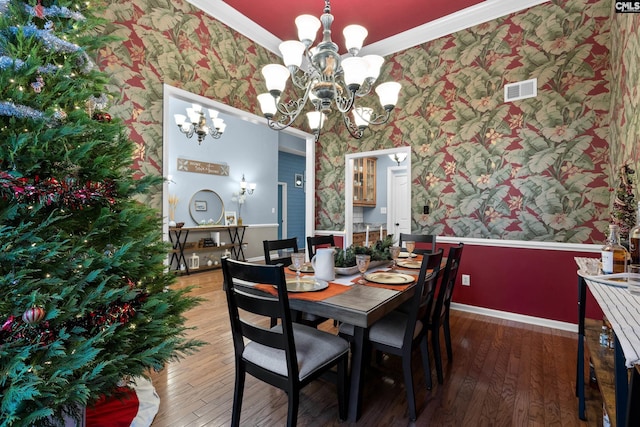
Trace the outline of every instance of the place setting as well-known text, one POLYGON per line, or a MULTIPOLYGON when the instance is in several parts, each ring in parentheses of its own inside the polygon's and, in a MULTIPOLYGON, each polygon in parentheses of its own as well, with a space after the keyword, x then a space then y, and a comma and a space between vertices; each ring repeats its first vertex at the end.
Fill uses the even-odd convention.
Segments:
MULTIPOLYGON (((386 285, 390 286, 407 285, 412 283, 416 280, 414 276, 397 272, 393 268, 388 271, 367 272, 370 262, 370 255, 357 254, 356 257, 356 264, 360 273, 360 277, 356 283, 363 285, 386 285)), ((390 248, 391 255, 395 266, 395 259, 398 247, 390 248)))

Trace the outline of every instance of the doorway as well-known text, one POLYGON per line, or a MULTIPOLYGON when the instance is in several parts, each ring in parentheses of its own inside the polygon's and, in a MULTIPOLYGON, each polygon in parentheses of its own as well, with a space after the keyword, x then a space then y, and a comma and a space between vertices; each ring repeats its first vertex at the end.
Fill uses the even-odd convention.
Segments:
MULTIPOLYGON (((354 192, 354 160, 362 158, 376 158, 382 160, 396 153, 406 153, 406 158, 399 167, 395 163, 387 169, 398 170, 398 177, 393 181, 394 189, 393 194, 389 195, 388 191, 384 193, 387 198, 386 205, 375 205, 377 212, 387 211, 386 218, 383 223, 387 223, 387 234, 395 231, 395 221, 399 223, 399 232, 407 228, 410 233, 411 223, 411 188, 410 184, 411 170, 411 147, 406 146, 387 149, 345 155, 345 233, 344 244, 346 248, 353 243, 354 217, 354 208, 353 204, 354 192), (393 223, 389 227, 389 208, 394 202, 393 223)), ((390 178, 382 178, 378 182, 384 182, 385 187, 390 178)))

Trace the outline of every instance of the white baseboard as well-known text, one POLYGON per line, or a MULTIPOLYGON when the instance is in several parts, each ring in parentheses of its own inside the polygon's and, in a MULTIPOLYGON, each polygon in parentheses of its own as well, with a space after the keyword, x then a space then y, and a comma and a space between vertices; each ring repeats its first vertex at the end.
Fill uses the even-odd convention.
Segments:
POLYGON ((561 330, 578 333, 578 325, 570 323, 541 318, 537 317, 502 311, 480 307, 457 303, 452 303, 451 308, 460 311, 514 321, 522 323, 540 326, 561 330))

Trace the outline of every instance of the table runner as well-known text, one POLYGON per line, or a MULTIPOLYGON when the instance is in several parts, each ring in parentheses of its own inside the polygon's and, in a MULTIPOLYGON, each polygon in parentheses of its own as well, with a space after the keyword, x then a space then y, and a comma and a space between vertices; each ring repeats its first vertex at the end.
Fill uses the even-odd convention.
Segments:
MULTIPOLYGON (((618 287, 591 280, 584 276, 589 289, 609 321, 619 341, 624 354, 626 367, 630 368, 640 363, 640 297, 635 296, 630 294, 626 288, 618 287)), ((587 262, 594 258, 575 257, 576 262, 582 271, 587 262)))
MULTIPOLYGON (((343 293, 349 290, 350 286, 347 286, 330 282, 328 288, 320 291, 306 292, 289 292, 288 295, 289 299, 296 299, 312 301, 321 301, 326 299, 343 293)), ((256 284, 255 288, 272 295, 277 296, 277 290, 272 285, 256 284)))

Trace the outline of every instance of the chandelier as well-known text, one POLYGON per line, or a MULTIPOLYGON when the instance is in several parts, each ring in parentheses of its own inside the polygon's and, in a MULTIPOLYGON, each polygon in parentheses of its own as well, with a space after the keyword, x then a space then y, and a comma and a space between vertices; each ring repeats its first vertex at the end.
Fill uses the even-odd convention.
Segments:
POLYGON ((222 118, 218 118, 218 111, 212 109, 208 109, 211 124, 207 124, 207 120, 204 112, 201 106, 193 103, 191 108, 186 108, 188 117, 181 114, 175 114, 174 119, 180 130, 183 133, 190 139, 196 133, 199 145, 207 135, 211 135, 215 139, 219 139, 227 128, 222 118))
POLYGON ((378 55, 357 56, 368 33, 366 29, 359 25, 349 25, 343 29, 346 47, 351 56, 342 59, 338 52, 338 47, 331 39, 331 25, 334 18, 331 13, 329 0, 325 0, 324 13, 319 20, 311 15, 299 15, 295 21, 298 31, 299 41, 284 41, 278 46, 283 58, 284 66, 279 64, 270 64, 263 67, 262 72, 269 92, 258 95, 258 101, 270 128, 276 130, 285 129, 293 123, 303 110, 309 99, 313 105, 314 110, 306 113, 309 126, 318 140, 322 127, 335 102, 335 108, 342 113, 343 121, 353 138, 361 138, 368 125, 377 125, 386 123, 397 102, 400 86, 398 82, 385 82, 374 88, 384 112, 378 113, 371 108, 362 106, 356 106, 356 99, 369 94, 380 72, 384 59, 378 55), (280 97, 290 76, 296 88, 304 90, 302 98, 281 103, 280 97), (323 29, 323 40, 315 48, 311 46, 321 25, 323 29), (304 68, 302 58, 306 58, 304 68))

